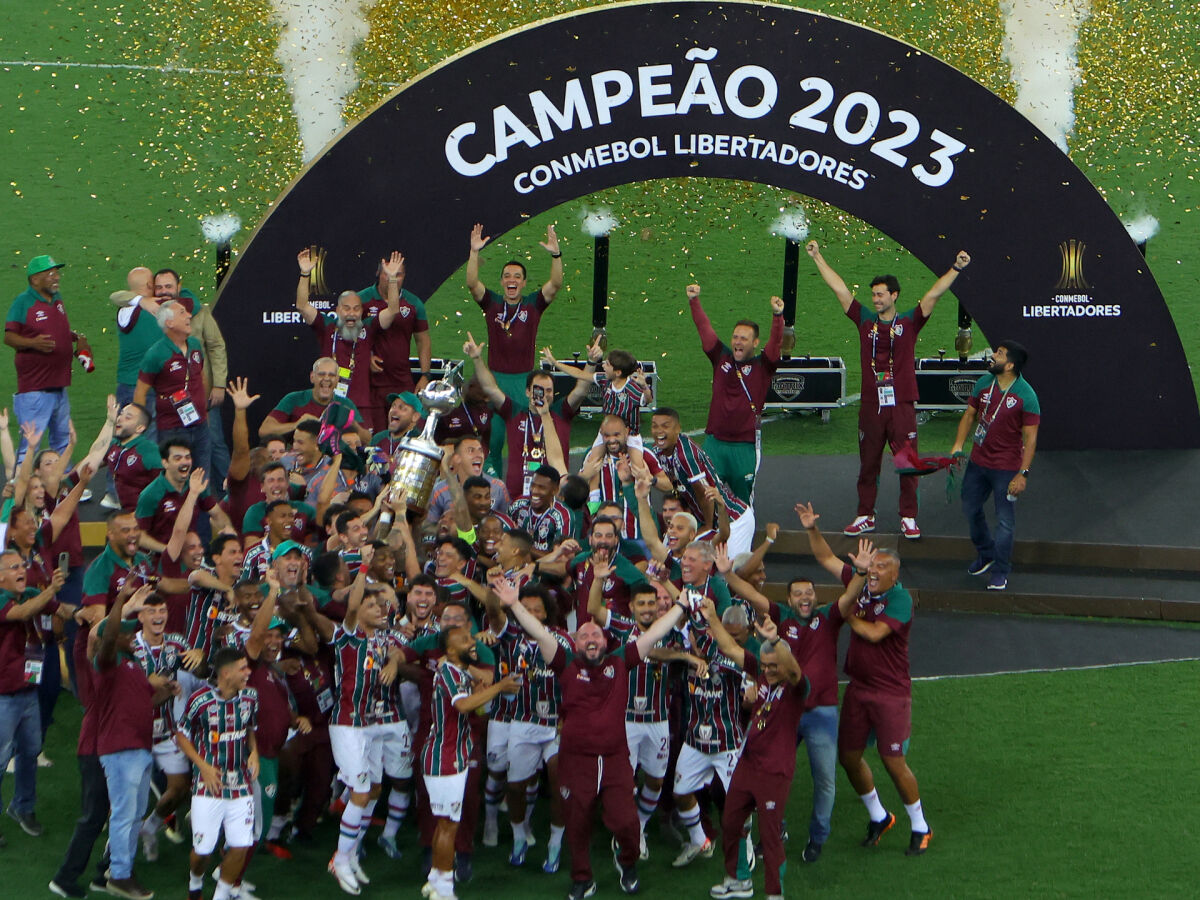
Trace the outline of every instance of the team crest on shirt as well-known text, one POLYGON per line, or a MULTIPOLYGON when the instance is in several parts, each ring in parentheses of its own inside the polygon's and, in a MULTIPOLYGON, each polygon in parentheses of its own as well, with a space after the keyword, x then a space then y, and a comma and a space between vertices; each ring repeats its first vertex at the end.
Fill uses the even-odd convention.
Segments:
POLYGON ((1017 398, 1011 396, 1006 399, 1006 407, 1010 409, 1014 408, 1017 402, 1017 398))
POLYGON ((893 330, 896 337, 902 337, 904 330, 904 326, 902 322, 894 324, 893 330))
POLYGON ((406 306, 405 307, 401 307, 400 311, 400 315, 406 319, 410 314, 410 308, 406 306))
POLYGON ((603 585, 603 591, 608 592, 614 591, 615 585, 615 581, 610 577, 604 580, 603 585))
POLYGON ((817 630, 820 624, 820 620, 814 616, 811 620, 808 627, 812 630, 817 630))
POLYGON ((884 611, 885 607, 885 603, 876 603, 873 607, 873 614, 878 615, 884 611))
POLYGON ((603 677, 610 678, 614 677, 615 671, 612 665, 606 665, 602 671, 603 677))
POLYGON ((571 791, 569 787, 564 785, 560 787, 560 795, 564 800, 569 799, 571 791))
POLYGON ((698 726, 697 731, 699 738, 703 741, 709 741, 711 738, 713 730, 712 726, 708 724, 703 724, 698 726))
POLYGON ((744 365, 741 369, 743 375, 750 375, 752 366, 748 365, 744 365))
POLYGON ((526 322, 528 317, 527 310, 521 309, 517 315, 518 320, 522 322, 526 322))
POLYGON ((549 717, 550 707, 549 701, 537 701, 536 708, 537 713, 540 718, 545 718, 549 717))
POLYGON ((191 353, 191 361, 194 363, 201 363, 201 356, 198 350, 191 353))
POLYGON ((135 459, 132 455, 126 458, 125 463, 127 467, 131 467, 135 464, 135 459))

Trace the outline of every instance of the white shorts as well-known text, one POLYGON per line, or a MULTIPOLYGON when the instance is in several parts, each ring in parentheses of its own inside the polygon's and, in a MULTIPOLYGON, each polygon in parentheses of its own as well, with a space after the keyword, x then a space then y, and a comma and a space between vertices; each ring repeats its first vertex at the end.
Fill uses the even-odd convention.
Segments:
POLYGON ((377 735, 382 747, 382 763, 383 771, 388 777, 398 779, 410 779, 413 772, 413 751, 411 734, 406 720, 402 719, 397 722, 373 725, 369 728, 377 735))
POLYGON ((508 728, 508 779, 510 783, 526 781, 533 777, 546 762, 557 754, 559 749, 559 737, 555 727, 535 723, 511 722, 508 728))
POLYGON ((424 781, 429 799, 431 815, 446 818, 456 822, 460 822, 468 772, 465 770, 452 775, 440 776, 424 775, 424 781))
POLYGON ((486 763, 488 772, 507 772, 509 767, 509 738, 510 728, 513 723, 506 721, 500 722, 493 720, 487 723, 486 763))
POLYGON ((224 832, 226 847, 239 848, 251 847, 254 843, 255 805, 253 795, 247 795, 242 797, 227 799, 193 796, 190 821, 193 837, 193 851, 200 856, 208 856, 215 849, 220 833, 224 832))
POLYGON ((166 775, 190 775, 192 767, 191 763, 179 748, 173 736, 154 744, 152 749, 154 765, 166 775))
POLYGON ((670 747, 669 725, 667 721, 638 723, 626 721, 627 744, 629 749, 630 765, 636 775, 639 765, 646 775, 656 778, 664 778, 668 767, 670 747))
POLYGON ((383 766, 382 761, 382 738, 372 727, 359 727, 339 725, 329 725, 330 741, 339 779, 355 793, 367 793, 372 786, 382 783, 383 766))
POLYGON ((737 749, 711 754, 706 754, 685 743, 677 757, 673 789, 676 795, 690 794, 708 785, 716 775, 727 790, 740 754, 737 749))
POLYGON ((748 507, 738 519, 730 523, 730 535, 727 545, 727 551, 731 560, 742 552, 751 552, 753 548, 753 542, 756 525, 753 507, 748 507))

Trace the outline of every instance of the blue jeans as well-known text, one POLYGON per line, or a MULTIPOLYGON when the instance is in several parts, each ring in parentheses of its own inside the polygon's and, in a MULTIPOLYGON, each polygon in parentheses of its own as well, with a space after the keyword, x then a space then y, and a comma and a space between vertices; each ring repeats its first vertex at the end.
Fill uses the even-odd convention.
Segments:
POLYGON ((42 737, 37 689, 32 687, 10 694, 0 694, 0 785, 3 779, 9 760, 15 756, 15 786, 11 806, 13 810, 21 814, 33 814, 36 797, 36 760, 42 746, 42 737))
POLYGON ((837 762, 837 743, 838 711, 836 705, 816 707, 804 713, 799 723, 799 734, 807 749, 813 782, 813 806, 809 829, 809 841, 821 846, 829 838, 831 817, 834 806, 837 762))
MULTIPOLYGON (((70 406, 66 388, 19 393, 13 394, 13 410, 17 425, 27 422, 35 423, 39 431, 47 434, 49 447, 60 454, 69 443, 70 406)), ((22 433, 17 452, 17 463, 23 460, 26 450, 26 442, 22 433)), ((38 448, 32 448, 36 454, 38 448)))
POLYGON ((149 749, 133 749, 99 756, 104 771, 110 804, 109 837, 111 852, 111 879, 122 880, 132 876, 134 859, 137 850, 142 817, 147 805, 153 757, 149 749))
POLYGON ((962 508, 968 523, 970 537, 981 559, 995 561, 991 572, 1006 576, 1011 570, 1011 559, 1015 528, 1015 502, 1007 499, 1008 485, 1016 474, 1016 470, 1000 470, 983 467, 968 461, 962 484, 962 508), (994 505, 996 516, 996 531, 993 537, 983 508, 990 494, 994 494, 994 505))

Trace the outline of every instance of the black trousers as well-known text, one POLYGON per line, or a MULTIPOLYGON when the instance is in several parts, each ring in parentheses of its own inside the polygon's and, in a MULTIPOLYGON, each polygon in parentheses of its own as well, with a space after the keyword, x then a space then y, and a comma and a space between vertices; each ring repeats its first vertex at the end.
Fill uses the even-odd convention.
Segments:
MULTIPOLYGON (((81 814, 77 821, 63 861, 53 880, 63 885, 76 884, 86 869, 96 841, 108 820, 110 809, 106 778, 98 755, 79 755, 77 759, 80 772, 81 794, 81 814)), ((97 867, 97 873, 102 876, 107 866, 106 858, 102 858, 97 867)))

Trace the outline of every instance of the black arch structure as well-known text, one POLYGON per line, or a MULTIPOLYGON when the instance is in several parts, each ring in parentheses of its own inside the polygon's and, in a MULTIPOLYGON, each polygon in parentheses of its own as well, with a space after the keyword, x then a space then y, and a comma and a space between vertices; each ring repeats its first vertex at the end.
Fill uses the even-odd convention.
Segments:
MULTIPOLYGON (((316 343, 300 324, 263 325, 291 307, 296 251, 311 242, 327 249, 327 283, 340 287, 369 283, 378 256, 397 245, 418 264, 406 286, 426 296, 462 265, 470 225, 481 218, 494 235, 563 202, 615 185, 674 176, 728 177, 768 184, 827 201, 882 230, 935 272, 943 272, 961 247, 975 259, 954 290, 988 335, 1024 342, 1033 360, 1027 371, 1044 405, 1040 445, 1048 449, 1200 447, 1200 416, 1185 355, 1165 302, 1144 260, 1117 218, 1082 172, 1023 116, 964 74, 909 45, 853 23, 793 8, 741 2, 624 3, 563 16, 500 37, 437 66, 394 94, 334 142, 291 185, 254 235, 223 286, 215 312, 228 341, 231 371, 246 374, 268 404, 296 385, 297 359, 311 360, 316 343), (458 171, 448 158, 457 134, 458 171)), ((852 250, 829 247, 828 256, 849 271, 852 250)))

